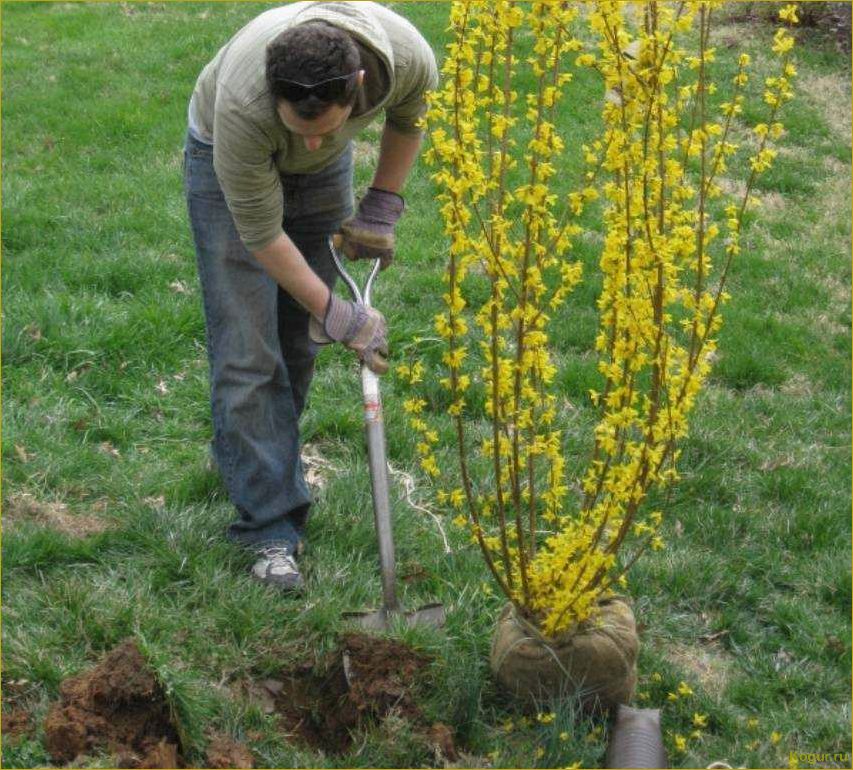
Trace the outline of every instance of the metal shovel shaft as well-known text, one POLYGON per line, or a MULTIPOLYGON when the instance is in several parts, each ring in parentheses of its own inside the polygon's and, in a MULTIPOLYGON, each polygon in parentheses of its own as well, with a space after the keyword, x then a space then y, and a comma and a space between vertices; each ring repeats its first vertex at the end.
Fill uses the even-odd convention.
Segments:
POLYGON ((399 607, 396 595, 396 564, 390 510, 388 476, 383 414, 379 386, 379 377, 362 363, 361 370, 366 434, 375 523, 378 541, 383 595, 383 609, 387 612, 399 612, 399 607))

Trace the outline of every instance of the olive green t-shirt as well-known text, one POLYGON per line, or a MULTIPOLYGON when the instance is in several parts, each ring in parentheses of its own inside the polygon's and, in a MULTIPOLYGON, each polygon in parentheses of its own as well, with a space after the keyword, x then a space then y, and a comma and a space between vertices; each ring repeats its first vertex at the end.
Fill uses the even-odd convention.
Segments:
POLYGON ((410 22, 375 2, 298 2, 262 13, 240 30, 217 54, 199 75, 190 104, 190 125, 197 137, 213 145, 214 168, 243 243, 254 252, 274 241, 282 231, 283 203, 280 173, 314 173, 334 162, 345 150, 350 140, 384 111, 385 122, 402 133, 418 133, 417 121, 426 110, 425 92, 438 86, 438 74, 434 54, 426 41, 410 22), (302 139, 287 130, 279 118, 265 79, 266 46, 288 27, 314 20, 324 21, 351 33, 367 63, 364 87, 350 118, 315 151, 308 151, 302 139))

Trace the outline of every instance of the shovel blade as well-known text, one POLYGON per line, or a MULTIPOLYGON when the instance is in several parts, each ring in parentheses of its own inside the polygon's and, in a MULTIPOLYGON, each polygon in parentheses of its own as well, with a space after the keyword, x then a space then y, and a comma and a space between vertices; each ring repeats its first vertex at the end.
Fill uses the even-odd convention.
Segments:
POLYGON ((439 603, 432 603, 409 612, 397 611, 390 612, 385 609, 372 611, 344 613, 344 618, 354 622, 365 630, 376 631, 384 631, 389 629, 396 618, 402 618, 409 627, 418 626, 430 626, 438 628, 443 627, 446 621, 444 606, 439 603))

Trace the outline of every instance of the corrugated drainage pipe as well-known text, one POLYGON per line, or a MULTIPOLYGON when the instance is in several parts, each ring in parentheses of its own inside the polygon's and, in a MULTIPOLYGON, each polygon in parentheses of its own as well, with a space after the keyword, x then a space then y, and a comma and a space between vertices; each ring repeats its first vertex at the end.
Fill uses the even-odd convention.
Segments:
POLYGON ((659 709, 638 709, 623 705, 619 705, 611 732, 610 741, 606 755, 605 768, 658 768, 663 769, 669 767, 668 759, 664 748, 661 730, 659 709))

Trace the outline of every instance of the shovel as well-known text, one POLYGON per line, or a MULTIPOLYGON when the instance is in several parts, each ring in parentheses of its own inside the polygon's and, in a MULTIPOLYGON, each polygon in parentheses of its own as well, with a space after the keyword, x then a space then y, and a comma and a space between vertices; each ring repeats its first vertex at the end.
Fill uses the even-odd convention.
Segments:
MULTIPOLYGON (((379 387, 379 376, 373 372, 362 361, 361 370, 365 422, 375 524, 378 540, 383 598, 383 606, 377 610, 344 613, 344 618, 356 621, 363 629, 380 631, 389 629, 393 618, 400 618, 410 626, 425 625, 440 627, 445 624, 445 613, 443 605, 439 603, 425 605, 415 610, 406 612, 401 607, 396 596, 396 564, 390 512, 388 474, 383 416, 379 387)), ((362 292, 344 267, 337 250, 340 235, 329 239, 330 250, 336 269, 356 302, 371 308, 371 288, 380 268, 380 261, 376 259, 362 292)))

